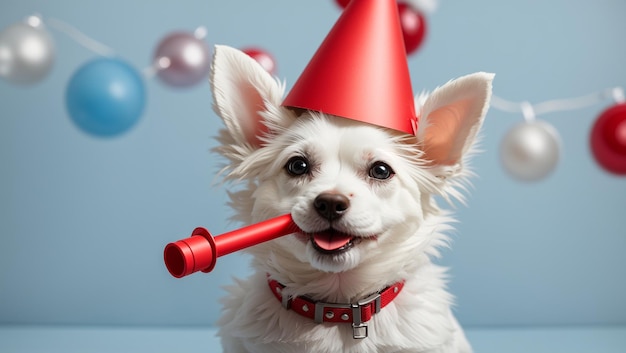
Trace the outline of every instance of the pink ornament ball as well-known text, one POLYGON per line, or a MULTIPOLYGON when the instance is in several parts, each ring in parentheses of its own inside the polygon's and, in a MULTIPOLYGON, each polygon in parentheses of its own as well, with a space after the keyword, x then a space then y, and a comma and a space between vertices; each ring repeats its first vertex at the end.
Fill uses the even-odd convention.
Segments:
POLYGON ((205 79, 210 69, 210 50, 206 42, 190 33, 182 32, 175 32, 170 34, 161 40, 156 49, 154 55, 154 60, 159 67, 158 76, 164 83, 174 87, 189 87, 197 84, 205 79))

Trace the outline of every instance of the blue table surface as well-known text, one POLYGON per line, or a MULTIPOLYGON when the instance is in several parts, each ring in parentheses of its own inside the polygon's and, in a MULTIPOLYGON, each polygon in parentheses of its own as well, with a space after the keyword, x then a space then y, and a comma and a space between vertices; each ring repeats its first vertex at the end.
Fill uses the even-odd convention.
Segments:
MULTIPOLYGON (((69 353, 78 352, 82 353, 121 352, 183 352, 187 353, 200 352, 222 352, 215 328, 164 328, 142 327, 123 328, 117 327, 75 327, 53 326, 6 326, 0 326, 0 353, 42 352, 51 353, 58 352, 69 353)), ((561 352, 574 353, 626 353, 626 326, 593 327, 510 328, 467 328, 466 333, 473 346, 476 353, 488 353, 492 352, 505 353, 557 353, 561 352)))

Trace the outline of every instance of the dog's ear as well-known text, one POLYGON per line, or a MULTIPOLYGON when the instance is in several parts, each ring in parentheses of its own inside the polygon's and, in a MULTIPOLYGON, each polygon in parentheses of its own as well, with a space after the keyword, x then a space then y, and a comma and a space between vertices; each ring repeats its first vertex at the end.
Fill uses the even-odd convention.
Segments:
POLYGON ((455 176, 463 172, 463 158, 468 152, 474 143, 487 111, 491 94, 492 82, 494 75, 482 72, 465 76, 449 82, 435 90, 428 96, 422 95, 416 98, 416 106, 420 116, 419 126, 416 135, 424 155, 423 157, 437 177, 444 179, 455 176))
POLYGON ((213 97, 213 108, 223 121, 226 127, 218 139, 223 146, 217 150, 233 161, 240 160, 248 154, 261 146, 264 139, 274 130, 289 125, 293 118, 293 113, 280 106, 284 92, 284 84, 275 79, 252 58, 239 50, 226 46, 217 45, 214 52, 210 80, 213 97))

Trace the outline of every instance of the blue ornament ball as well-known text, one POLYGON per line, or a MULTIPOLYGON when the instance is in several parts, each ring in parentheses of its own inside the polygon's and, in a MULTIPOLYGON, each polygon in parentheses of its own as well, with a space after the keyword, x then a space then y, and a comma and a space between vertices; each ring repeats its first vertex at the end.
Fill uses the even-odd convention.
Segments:
POLYGON ((82 130, 92 135, 103 137, 111 137, 125 132, 137 123, 144 109, 145 103, 145 89, 143 79, 137 71, 124 61, 114 58, 98 58, 88 62, 78 69, 71 78, 68 84, 65 97, 67 110, 72 121, 82 130))

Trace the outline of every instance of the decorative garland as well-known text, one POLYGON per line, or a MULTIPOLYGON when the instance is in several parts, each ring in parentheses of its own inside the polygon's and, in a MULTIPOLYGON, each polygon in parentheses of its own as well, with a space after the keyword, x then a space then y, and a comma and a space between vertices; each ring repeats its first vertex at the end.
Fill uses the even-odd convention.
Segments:
POLYGON ((513 127, 502 140, 500 153, 502 162, 509 174, 521 180, 534 181, 542 179, 551 173, 559 160, 561 145, 559 134, 553 126, 542 120, 537 120, 536 116, 556 111, 575 110, 591 106, 611 99, 616 103, 602 112, 594 123, 590 137, 590 146, 592 153, 599 165, 609 172, 619 175, 626 175, 626 99, 624 95, 624 90, 620 87, 617 87, 580 97, 548 101, 533 105, 525 101, 517 104, 492 95, 491 107, 502 111, 522 114, 524 121, 513 127))
MULTIPOLYGON (((590 146, 592 153, 598 164, 608 172, 618 175, 626 175, 626 101, 622 87, 618 87, 581 97, 549 101, 533 105, 528 102, 515 103, 492 95, 491 107, 507 112, 521 113, 526 120, 512 128, 502 140, 500 152, 501 160, 508 173, 517 179, 525 181, 537 181, 543 179, 554 170, 560 157, 561 142, 557 130, 550 124, 542 120, 537 120, 535 116, 556 111, 581 109, 612 98, 616 104, 602 112, 594 124, 590 137, 590 146)), ((437 6, 437 0, 407 0, 398 2, 398 8, 407 55, 415 53, 425 38, 427 21, 423 13, 433 12, 437 6)), ((343 9, 352 0, 334 0, 343 9)))
MULTIPOLYGON (((99 137, 110 137, 119 135, 127 131, 135 125, 141 116, 145 106, 145 91, 144 78, 158 77, 165 84, 172 87, 191 87, 206 79, 210 68, 210 48, 204 40, 207 29, 200 27, 193 32, 174 32, 167 35, 158 43, 151 64, 140 72, 128 63, 115 55, 113 50, 87 36, 71 25, 58 19, 48 18, 44 21, 40 15, 29 16, 24 22, 13 24, 0 32, 0 76, 10 82, 19 85, 28 85, 37 83, 47 76, 55 61, 55 49, 53 40, 46 27, 54 29, 67 35, 79 44, 100 56, 84 64, 72 75, 66 88, 65 103, 68 114, 75 125, 88 134, 99 137)), ((243 48, 242 50, 257 60, 267 70, 272 72, 275 67, 273 57, 263 50, 258 48, 243 48)))
MULTIPOLYGON (((163 83, 173 87, 190 87, 205 79, 210 69, 210 49, 205 41, 206 29, 200 26, 193 32, 173 32, 163 38, 156 47, 152 64, 139 72, 126 62, 116 56, 112 49, 94 40, 67 23, 53 18, 47 18, 45 24, 49 27, 68 35, 79 44, 101 56, 82 65, 70 78, 66 91, 66 108, 71 119, 81 130, 94 136, 105 137, 117 136, 127 131, 135 125, 141 116, 145 105, 144 78, 158 77, 163 83)), ((536 119, 536 116, 556 111, 581 109, 611 98, 615 103, 599 115, 590 134, 590 148, 598 164, 607 171, 616 175, 626 176, 626 100, 621 86, 582 97, 549 101, 533 105, 528 102, 514 103, 493 95, 491 104, 493 108, 506 112, 521 113, 525 120, 511 129, 503 138, 500 151, 502 163, 509 174, 518 179, 528 181, 541 180, 552 172, 559 160, 561 144, 557 130, 545 121, 536 119)), ((0 76, 13 84, 26 85, 38 83, 49 73, 55 61, 55 50, 53 41, 40 15, 32 15, 22 22, 9 26, 0 32, 0 76)), ((427 22, 421 11, 433 11, 437 1, 415 0, 405 3, 399 0, 398 7, 408 56, 415 53, 425 38, 427 22)), ((243 48, 242 50, 259 62, 270 73, 275 73, 275 61, 270 54, 260 48, 243 48)), ((351 0, 335 0, 343 8, 351 0)))

